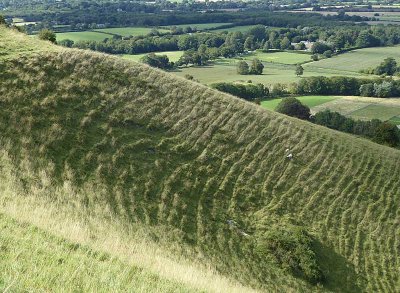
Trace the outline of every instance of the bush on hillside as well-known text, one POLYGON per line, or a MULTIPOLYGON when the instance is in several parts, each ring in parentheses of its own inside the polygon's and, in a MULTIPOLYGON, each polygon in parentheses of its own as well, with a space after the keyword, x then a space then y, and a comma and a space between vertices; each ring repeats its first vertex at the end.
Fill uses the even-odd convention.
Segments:
POLYGON ((277 105, 276 111, 290 116, 305 120, 309 120, 310 116, 311 116, 310 109, 310 108, 304 105, 297 99, 292 97, 287 97, 289 98, 283 98, 281 102, 277 105))
POLYGON ((6 24, 5 18, 1 15, 0 16, 0 25, 2 25, 6 24))
POLYGON ((56 43, 56 34, 52 31, 48 29, 44 29, 39 32, 38 37, 39 39, 49 41, 53 43, 56 43))
POLYGON ((324 275, 318 264, 318 262, 314 247, 314 241, 304 228, 295 226, 283 227, 285 226, 273 226, 259 237, 256 246, 256 252, 262 257, 268 257, 272 254, 276 262, 284 269, 289 271, 294 275, 305 279, 313 284, 319 283, 324 280, 324 275))

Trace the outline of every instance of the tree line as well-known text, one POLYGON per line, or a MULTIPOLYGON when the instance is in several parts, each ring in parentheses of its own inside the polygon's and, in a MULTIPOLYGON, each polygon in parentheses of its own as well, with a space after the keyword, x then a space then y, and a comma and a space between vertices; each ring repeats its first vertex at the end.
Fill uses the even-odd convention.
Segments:
MULTIPOLYGON (((351 77, 336 76, 332 77, 314 76, 316 77, 303 77, 298 83, 284 84, 278 83, 268 86, 264 86, 269 89, 263 95, 257 96, 258 99, 262 99, 279 97, 291 95, 337 95, 360 96, 386 98, 389 97, 400 97, 400 80, 396 80, 389 78, 363 79, 351 77)), ((224 84, 224 87, 219 86, 218 90, 225 91, 224 88, 231 88, 238 87, 239 83, 217 83, 220 84, 224 84)), ((247 100, 253 100, 252 96, 247 97, 239 96, 247 100)))
POLYGON ((371 140, 377 143, 393 147, 400 148, 400 129, 392 123, 375 119, 368 121, 355 120, 355 119, 345 116, 337 112, 333 112, 329 110, 318 112, 314 115, 311 115, 310 108, 302 104, 298 99, 291 97, 287 98, 283 98, 275 110, 280 113, 301 119, 336 130, 360 136, 371 140))
POLYGON ((204 59, 211 60, 220 57, 228 58, 239 55, 246 51, 261 49, 265 51, 274 50, 304 50, 307 44, 312 44, 311 51, 313 60, 317 60, 322 57, 328 58, 335 54, 356 48, 361 48, 375 46, 395 45, 400 43, 400 28, 392 27, 384 27, 372 28, 363 26, 330 28, 313 27, 285 28, 272 28, 261 25, 256 25, 244 33, 240 32, 210 32, 184 33, 180 30, 175 29, 172 33, 162 34, 155 29, 148 36, 124 37, 117 36, 101 41, 80 41, 75 43, 70 40, 59 41, 60 45, 98 51, 113 54, 136 54, 177 50, 190 51, 187 55, 187 60, 198 60, 199 56, 195 56, 198 50, 202 60, 199 65, 205 64, 204 59))

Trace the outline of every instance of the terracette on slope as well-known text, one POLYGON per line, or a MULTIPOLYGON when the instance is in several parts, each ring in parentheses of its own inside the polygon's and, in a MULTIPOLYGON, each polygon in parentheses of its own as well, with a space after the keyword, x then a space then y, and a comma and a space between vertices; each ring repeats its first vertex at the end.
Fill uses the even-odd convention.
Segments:
POLYGON ((60 202, 67 185, 75 192, 63 204, 84 208, 81 212, 107 210, 120 220, 132 225, 136 222, 146 223, 151 231, 160 231, 153 227, 165 227, 168 241, 181 244, 184 249, 179 252, 213 265, 221 272, 246 284, 269 290, 309 290, 317 288, 281 267, 274 258, 257 252, 258 242, 271 227, 280 223, 305 227, 314 238, 313 248, 326 278, 322 290, 339 291, 395 291, 399 284, 399 240, 400 152, 343 134, 264 110, 259 107, 149 67, 98 54, 67 50, 60 52, 20 58, 2 64, 0 96, 1 107, 0 128, 3 149, 12 162, 12 175, 21 194, 29 194, 30 190, 44 188, 60 202), (247 237, 230 228, 227 220, 234 220, 247 237), (285 151, 288 147, 294 155, 294 160, 286 160, 285 151))

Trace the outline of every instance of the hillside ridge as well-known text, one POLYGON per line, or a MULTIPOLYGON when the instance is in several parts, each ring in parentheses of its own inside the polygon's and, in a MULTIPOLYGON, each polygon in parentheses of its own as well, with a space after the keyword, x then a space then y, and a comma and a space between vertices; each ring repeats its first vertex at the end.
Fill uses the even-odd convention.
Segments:
POLYGON ((323 290, 340 292, 369 291, 394 291, 399 284, 399 241, 400 151, 269 111, 258 106, 147 66, 96 53, 55 48, 53 53, 42 52, 3 61, 0 76, 1 130, 2 157, 0 167, 3 171, 1 189, 10 190, 10 181, 19 195, 31 195, 76 209, 76 213, 88 213, 119 221, 126 224, 144 223, 161 243, 178 243, 183 249, 177 252, 215 267, 220 272, 249 286, 266 290, 323 290), (289 268, 265 248, 270 232, 297 237, 300 227, 312 237, 312 250, 324 278, 320 287, 308 282, 304 267, 289 268), (286 148, 293 154, 293 161, 286 158, 286 148), (230 221, 236 221, 233 229, 230 221))

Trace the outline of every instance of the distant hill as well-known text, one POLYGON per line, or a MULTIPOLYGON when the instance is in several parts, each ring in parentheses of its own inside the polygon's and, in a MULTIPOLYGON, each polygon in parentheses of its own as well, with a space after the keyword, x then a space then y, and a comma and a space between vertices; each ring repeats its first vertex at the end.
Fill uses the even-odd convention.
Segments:
POLYGON ((133 264, 141 254, 147 255, 146 247, 155 246, 154 255, 165 253, 176 262, 189 264, 188 271, 167 269, 169 263, 163 259, 141 260, 141 265, 189 287, 207 291, 243 291, 251 288, 269 291, 331 291, 335 292, 394 291, 399 288, 400 198, 400 151, 269 111, 258 106, 144 65, 97 53, 64 49, 0 28, 0 177, 0 211, 18 221, 25 221, 73 242, 85 244, 133 264), (210 274, 217 276, 222 283, 212 283, 210 274))

